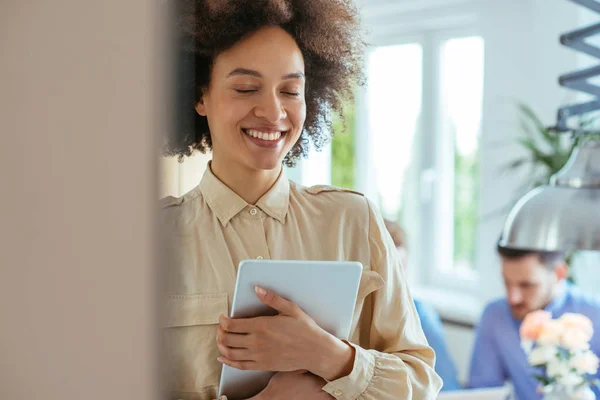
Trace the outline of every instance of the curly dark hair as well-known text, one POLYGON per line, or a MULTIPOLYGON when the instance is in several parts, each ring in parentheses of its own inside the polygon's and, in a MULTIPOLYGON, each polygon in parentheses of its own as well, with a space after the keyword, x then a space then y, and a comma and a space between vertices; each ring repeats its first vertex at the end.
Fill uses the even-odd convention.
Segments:
POLYGON ((300 138, 283 161, 289 166, 293 166, 300 157, 306 157, 310 140, 318 150, 331 138, 331 112, 341 114, 344 104, 353 99, 353 93, 357 85, 362 85, 364 80, 362 71, 364 43, 359 26, 358 13, 351 0, 174 0, 176 51, 174 92, 173 131, 166 138, 163 153, 169 156, 179 156, 180 160, 197 150, 204 153, 213 148, 207 119, 196 112, 194 107, 208 86, 215 57, 249 35, 266 26, 279 26, 294 37, 304 57, 306 82, 306 120, 300 138))

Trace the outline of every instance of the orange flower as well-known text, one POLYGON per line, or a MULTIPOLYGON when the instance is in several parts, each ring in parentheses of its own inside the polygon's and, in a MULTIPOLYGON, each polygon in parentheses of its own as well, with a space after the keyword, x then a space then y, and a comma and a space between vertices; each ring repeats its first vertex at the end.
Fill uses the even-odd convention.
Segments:
POLYGON ((536 341, 542 331, 544 326, 547 322, 551 320, 551 313, 543 310, 539 310, 530 313, 526 316, 521 325, 520 330, 520 335, 522 340, 527 340, 536 341))

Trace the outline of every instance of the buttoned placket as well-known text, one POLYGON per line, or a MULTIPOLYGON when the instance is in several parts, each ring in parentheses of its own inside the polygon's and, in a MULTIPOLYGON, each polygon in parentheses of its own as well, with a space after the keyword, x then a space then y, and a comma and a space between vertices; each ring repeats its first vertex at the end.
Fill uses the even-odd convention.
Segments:
POLYGON ((256 260, 270 259, 270 254, 267 243, 266 238, 266 234, 264 225, 269 217, 261 210, 255 206, 248 206, 247 213, 252 222, 253 229, 257 234, 258 238, 257 242, 260 242, 259 248, 255 249, 253 248, 249 250, 254 253, 247 255, 251 258, 258 259, 256 260))

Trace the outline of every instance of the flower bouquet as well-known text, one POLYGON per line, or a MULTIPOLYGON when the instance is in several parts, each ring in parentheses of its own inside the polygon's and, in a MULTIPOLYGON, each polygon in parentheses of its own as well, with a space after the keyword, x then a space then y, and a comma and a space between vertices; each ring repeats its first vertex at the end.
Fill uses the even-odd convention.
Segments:
POLYGON ((520 328, 520 334, 522 346, 527 355, 529 364, 535 368, 535 377, 540 383, 540 392, 544 394, 544 399, 579 400, 594 400, 595 396, 590 387, 599 383, 591 379, 589 375, 595 375, 599 366, 599 359, 590 349, 589 342, 592 338, 593 330, 592 322, 586 317, 580 314, 566 313, 557 319, 552 319, 550 313, 542 310, 530 313, 526 316, 520 328))

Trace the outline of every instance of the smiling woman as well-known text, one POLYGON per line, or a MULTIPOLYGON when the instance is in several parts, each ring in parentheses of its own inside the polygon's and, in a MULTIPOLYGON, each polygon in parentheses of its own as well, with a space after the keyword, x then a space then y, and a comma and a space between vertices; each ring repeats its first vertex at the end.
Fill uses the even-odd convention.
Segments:
POLYGON ((327 399, 334 397, 347 400, 435 399, 441 383, 433 368, 434 355, 423 334, 395 248, 378 213, 363 195, 331 186, 303 187, 285 178, 283 163, 291 165, 308 150, 310 140, 317 147, 330 138, 329 115, 340 110, 360 80, 363 48, 355 9, 348 0, 306 0, 268 1, 177 1, 178 42, 183 45, 176 71, 177 92, 174 132, 166 138, 165 153, 184 157, 196 151, 212 151, 212 158, 199 185, 180 198, 170 197, 163 200, 162 224, 165 307, 164 333, 166 382, 173 399, 207 400, 216 398, 222 363, 234 368, 277 372, 266 388, 252 400, 327 399), (271 292, 257 288, 257 298, 279 312, 276 316, 242 319, 227 318, 240 261, 251 258, 285 260, 359 261, 363 267, 349 342, 340 340, 323 329, 296 305, 271 292))
MULTIPOLYGON (((348 1, 318 1, 308 7, 311 1, 260 1, 256 2, 213 0, 202 1, 180 1, 175 4, 177 48, 182 50, 177 57, 175 111, 175 125, 164 148, 166 155, 190 155, 193 150, 204 152, 212 149, 213 141, 206 117, 194 112, 194 107, 208 88, 215 71, 213 63, 215 55, 231 50, 234 45, 262 26, 279 28, 289 33, 302 57, 300 70, 285 71, 291 91, 282 94, 305 98, 306 118, 301 136, 285 159, 288 166, 293 166, 300 156, 307 156, 309 141, 318 149, 329 139, 329 133, 331 112, 341 113, 345 101, 351 100, 356 86, 362 83, 362 63, 364 43, 357 25, 357 13, 348 1), (311 85, 304 90, 304 84, 298 88, 299 80, 304 81, 304 74, 311 85)), ((244 57, 229 71, 221 71, 241 79, 237 88, 242 94, 257 93, 252 91, 265 88, 256 86, 264 77, 258 66, 267 65, 276 60, 279 48, 270 42, 261 58, 244 57)), ((271 40, 268 34, 263 33, 263 39, 271 40)))
POLYGON ((280 27, 266 27, 241 40, 220 54, 213 62, 210 83, 202 92, 195 106, 198 115, 207 119, 213 152, 212 170, 217 176, 225 169, 238 174, 240 168, 271 170, 277 167, 298 141, 306 118, 304 63, 304 58, 293 37, 280 27), (275 53, 289 55, 285 57, 274 57, 275 53), (248 54, 253 54, 252 60, 248 58, 248 54))

